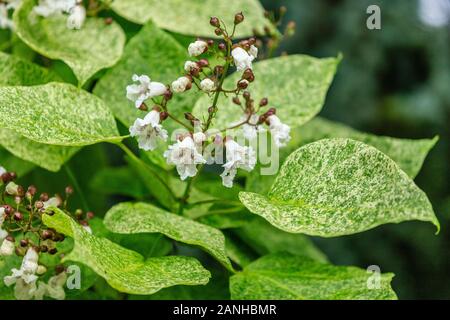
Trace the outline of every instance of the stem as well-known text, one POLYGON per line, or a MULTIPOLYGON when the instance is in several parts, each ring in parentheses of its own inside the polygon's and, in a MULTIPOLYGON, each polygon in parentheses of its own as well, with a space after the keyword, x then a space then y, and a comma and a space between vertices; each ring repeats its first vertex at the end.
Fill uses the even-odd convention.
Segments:
POLYGON ((165 181, 155 172, 153 168, 152 168, 145 162, 134 154, 126 145, 121 142, 117 143, 117 145, 130 157, 135 161, 143 165, 143 167, 147 170, 154 176, 155 176, 168 192, 174 200, 176 200, 171 189, 165 181))
POLYGON ((76 191, 79 195, 82 203, 83 208, 85 211, 89 211, 89 207, 83 192, 73 172, 70 168, 68 164, 65 164, 64 167, 65 170, 67 175, 73 184, 76 191))

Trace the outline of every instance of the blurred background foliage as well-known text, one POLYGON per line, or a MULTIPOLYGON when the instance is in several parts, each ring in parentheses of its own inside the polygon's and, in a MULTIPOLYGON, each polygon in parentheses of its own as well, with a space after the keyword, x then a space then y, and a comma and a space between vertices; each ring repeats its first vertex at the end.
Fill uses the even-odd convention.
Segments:
MULTIPOLYGON (((295 21, 297 26, 295 35, 280 46, 277 53, 300 53, 320 57, 344 55, 320 116, 347 124, 362 131, 404 138, 431 138, 438 134, 441 140, 430 153, 416 182, 429 196, 441 224, 441 233, 435 236, 432 224, 413 222, 383 226, 355 235, 328 239, 314 238, 315 242, 334 264, 359 266, 365 268, 370 265, 379 265, 382 272, 394 272, 393 288, 401 299, 450 299, 450 131, 450 26, 430 27, 421 22, 418 16, 418 0, 261 0, 266 10, 276 10, 284 5, 288 9, 284 22, 295 21), (381 30, 366 29, 367 7, 374 4, 381 8, 381 30)), ((73 207, 88 207, 101 217, 113 204, 129 199, 128 195, 110 197, 112 185, 104 186, 96 184, 94 178, 103 167, 125 165, 121 151, 114 146, 102 144, 84 148, 57 174, 23 164, 24 172, 20 172, 24 184, 37 184, 40 190, 52 193, 61 192, 67 184, 74 184, 71 174, 77 177, 76 191, 83 190, 83 200, 77 191, 71 202, 73 207)), ((180 286, 165 290, 148 298, 172 298, 175 293, 180 297, 202 297, 227 298, 227 293, 215 289, 225 287, 227 281, 222 269, 214 275, 215 281, 184 296, 186 288, 180 286)), ((52 62, 34 52, 13 36, 14 46, 1 49, 54 69, 65 81, 74 82, 74 75, 63 62, 52 62)), ((124 298, 103 282, 99 282, 86 298, 104 299, 124 298)), ((140 27, 112 14, 115 20, 123 26, 129 39, 139 31, 140 27)), ((177 249, 185 255, 202 255, 198 250, 177 245, 177 249)), ((189 43, 193 38, 174 34, 175 38, 182 43, 189 43)), ((12 35, 8 32, 0 29, 0 43, 12 35)), ((220 270, 216 263, 203 255, 202 259, 214 267, 220 270)), ((104 71, 101 71, 86 88, 91 88, 104 71)), ((3 161, 18 161, 1 155, 3 161)), ((126 132, 126 128, 121 126, 121 131, 126 132)))
POLYGON ((416 182, 429 196, 442 226, 440 234, 435 236, 432 226, 418 222, 410 222, 397 225, 387 225, 357 235, 328 239, 314 239, 333 263, 366 267, 372 264, 379 265, 383 272, 395 272, 393 287, 401 299, 450 299, 450 128, 450 24, 434 27, 424 24, 419 17, 419 2, 408 0, 389 1, 365 0, 266 0, 261 1, 267 10, 274 10, 283 5, 287 7, 286 21, 293 20, 297 23, 296 35, 281 46, 278 52, 303 53, 319 57, 334 56, 341 52, 344 57, 329 93, 321 115, 367 132, 404 138, 431 138, 436 135, 440 135, 440 141, 430 153, 416 182), (370 30, 366 29, 367 7, 374 4, 381 8, 381 30, 370 30))

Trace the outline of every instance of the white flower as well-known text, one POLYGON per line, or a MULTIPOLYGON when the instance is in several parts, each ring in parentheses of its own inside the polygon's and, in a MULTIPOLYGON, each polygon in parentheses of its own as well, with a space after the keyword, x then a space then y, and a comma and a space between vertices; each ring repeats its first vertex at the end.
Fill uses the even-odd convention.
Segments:
POLYGON ((0 207, 0 242, 7 237, 8 234, 7 231, 3 230, 2 227, 3 224, 6 217, 5 210, 3 207, 0 207))
POLYGON ((210 92, 214 90, 215 88, 215 82, 208 78, 206 78, 200 82, 200 88, 204 91, 206 92, 210 92))
POLYGON ((206 135, 202 132, 197 132, 193 134, 193 139, 195 143, 195 144, 200 145, 206 140, 206 135))
POLYGON ((5 173, 7 173, 7 171, 4 167, 0 166, 0 176, 1 176, 5 173))
POLYGON ((37 290, 36 282, 38 278, 35 274, 38 268, 38 263, 39 255, 35 249, 29 248, 26 253, 25 257, 23 259, 21 267, 19 270, 12 268, 12 276, 7 276, 3 279, 6 286, 10 286, 15 284, 15 297, 20 300, 28 300, 34 298, 37 290))
POLYGON ((240 47, 236 47, 236 48, 232 50, 232 56, 234 60, 234 63, 237 68, 238 71, 245 70, 249 68, 251 69, 252 67, 252 62, 255 58, 254 56, 249 54, 247 51, 240 47))
POLYGON ((6 1, 7 3, 7 8, 10 9, 16 9, 18 7, 22 0, 8 0, 6 1))
POLYGON ((206 161, 203 157, 197 150, 196 146, 193 139, 189 136, 180 141, 177 141, 175 144, 171 145, 167 151, 165 151, 164 156, 167 160, 167 163, 170 164, 176 165, 177 171, 182 181, 189 177, 194 177, 197 173, 197 165, 205 163, 206 161))
POLYGON ((54 14, 65 12, 65 13, 69 13, 73 7, 77 6, 77 1, 75 0, 39 0, 39 5, 35 6, 33 9, 34 12, 39 15, 45 17, 47 17, 54 14))
POLYGON ((160 122, 160 115, 158 111, 152 110, 143 119, 137 118, 133 125, 129 130, 132 137, 138 137, 138 143, 140 148, 146 151, 153 150, 157 148, 157 140, 158 138, 166 141, 168 137, 168 133, 162 126, 159 122, 160 122))
POLYGON ((9 256, 13 254, 15 249, 15 243, 12 241, 7 240, 9 239, 4 239, 0 247, 0 256, 9 256))
POLYGON ((190 56, 198 56, 205 52, 207 49, 208 45, 205 41, 197 40, 189 45, 188 50, 190 56))
POLYGON ((198 68, 198 66, 196 62, 190 61, 186 61, 184 66, 184 70, 187 72, 191 72, 193 70, 198 68))
POLYGON ((248 53, 254 58, 252 59, 256 59, 258 54, 258 48, 256 46, 252 45, 251 45, 249 50, 248 53))
POLYGON ((67 20, 67 27, 70 29, 81 29, 82 26, 86 18, 86 10, 83 5, 76 5, 70 9, 70 14, 67 20))
POLYGON ((226 162, 223 166, 225 171, 221 174, 222 182, 225 187, 231 188, 233 185, 233 181, 238 169, 242 169, 248 171, 253 170, 256 163, 256 154, 252 148, 245 146, 241 146, 233 140, 230 139, 225 142, 226 154, 226 162))
POLYGON ((45 292, 43 292, 43 294, 57 300, 63 300, 65 299, 65 295, 64 286, 65 285, 67 280, 67 276, 66 272, 61 272, 60 274, 53 276, 49 279, 48 283, 43 285, 44 289, 45 287, 45 292))
POLYGON ((6 4, 0 3, 0 29, 12 29, 13 27, 13 23, 11 19, 9 18, 8 13, 8 8, 6 4))
POLYGON ((171 86, 172 90, 173 91, 179 93, 184 92, 190 84, 191 83, 190 79, 184 76, 183 76, 174 81, 171 86))
POLYGON ((287 125, 282 123, 280 119, 275 115, 272 115, 268 117, 269 124, 271 134, 277 147, 281 147, 285 146, 288 141, 289 143, 290 137, 290 127, 287 125))
POLYGON ((126 95, 128 99, 135 102, 135 107, 139 108, 145 100, 157 96, 163 95, 167 89, 165 85, 161 83, 157 82, 152 82, 148 76, 144 75, 139 76, 135 74, 131 77, 134 82, 139 82, 139 84, 134 84, 126 86, 127 95, 126 95))
POLYGON ((246 123, 241 126, 242 128, 243 135, 246 139, 251 140, 255 139, 257 136, 258 132, 261 132, 265 130, 262 127, 258 125, 259 120, 259 116, 256 114, 252 114, 249 119, 247 113, 240 118, 240 120, 230 124, 230 127, 233 127, 243 123, 247 121, 247 123, 246 123))
POLYGON ((61 206, 62 202, 62 199, 58 196, 54 196, 56 197, 49 198, 47 201, 43 202, 43 208, 44 210, 50 207, 57 207, 61 206))

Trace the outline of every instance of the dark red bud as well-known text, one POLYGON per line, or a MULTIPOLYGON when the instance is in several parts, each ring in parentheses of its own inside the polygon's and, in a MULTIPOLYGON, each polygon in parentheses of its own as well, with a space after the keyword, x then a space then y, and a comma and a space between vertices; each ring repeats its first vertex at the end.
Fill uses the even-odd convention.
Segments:
POLYGON ((27 190, 28 193, 32 196, 34 196, 36 194, 37 190, 37 189, 34 185, 30 185, 27 190))
POLYGON ((20 241, 20 246, 23 247, 27 247, 29 243, 28 239, 23 239, 21 240, 20 241))
POLYGON ((218 45, 218 49, 222 51, 226 50, 226 46, 225 43, 221 43, 218 45))
POLYGON ((252 69, 248 68, 243 72, 242 78, 249 81, 249 82, 253 82, 255 78, 252 69))
POLYGON ((233 97, 232 102, 236 104, 237 105, 241 105, 241 102, 239 98, 237 97, 233 97))
POLYGON ((13 217, 15 221, 19 221, 23 220, 23 214, 19 212, 15 212, 13 217))
POLYGON ((104 23, 107 25, 109 25, 113 23, 113 19, 112 17, 108 17, 104 19, 104 23))
POLYGON ((210 39, 206 41, 208 42, 207 43, 209 47, 213 46, 214 44, 214 40, 210 39))
POLYGON ((144 102, 139 106, 139 110, 144 111, 148 111, 148 107, 144 102))
MULTIPOLYGON (((164 111, 160 112, 160 120, 163 121, 167 119, 169 115, 168 112, 164 111)), ((88 215, 90 212, 87 213, 87 214, 88 215)))
POLYGON ((50 196, 46 193, 42 193, 39 198, 40 200, 44 202, 47 201, 48 201, 49 197, 50 196))
POLYGON ((5 239, 11 242, 15 242, 15 238, 13 236, 9 235, 5 238, 5 239))
POLYGON ((48 230, 43 230, 42 233, 42 239, 47 240, 47 239, 51 239, 52 238, 54 233, 50 230, 46 229, 48 230))
POLYGON ((10 216, 14 211, 14 209, 9 205, 3 205, 4 211, 7 216, 10 216))
POLYGON ((73 194, 74 190, 72 186, 68 186, 65 188, 65 192, 68 196, 69 195, 73 194))
POLYGON ((238 88, 241 89, 246 89, 248 86, 249 82, 246 80, 239 80, 237 86, 238 84, 238 88))
POLYGON ((243 93, 243 96, 245 99, 246 100, 250 99, 251 95, 250 96, 250 92, 246 91, 243 93))
POLYGON ((220 22, 218 18, 216 17, 211 17, 210 21, 210 25, 218 28, 219 26, 220 28, 220 22))
POLYGON ((164 93, 164 99, 167 101, 171 99, 173 95, 172 91, 169 89, 164 93))
POLYGON ((206 59, 201 59, 198 61, 198 65, 201 67, 205 67, 209 65, 209 61, 206 59))
POLYGON ((244 16, 242 12, 238 13, 235 16, 234 20, 234 24, 239 24, 244 21, 244 16))
POLYGON ((268 98, 262 98, 259 103, 260 104, 258 105, 262 107, 267 105, 268 103, 268 98))

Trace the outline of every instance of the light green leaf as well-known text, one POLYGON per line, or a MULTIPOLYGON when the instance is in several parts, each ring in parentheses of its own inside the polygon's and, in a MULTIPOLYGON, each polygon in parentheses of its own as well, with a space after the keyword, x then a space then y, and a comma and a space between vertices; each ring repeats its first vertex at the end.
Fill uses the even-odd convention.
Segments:
POLYGON ((297 147, 322 139, 329 138, 348 138, 363 142, 376 148, 387 155, 399 165, 401 169, 407 173, 412 179, 416 176, 420 170, 425 159, 428 153, 434 146, 438 140, 438 136, 432 139, 403 139, 384 136, 378 136, 358 131, 344 125, 317 117, 305 125, 295 130, 298 138, 294 143, 297 147))
POLYGON ((8 54, 0 52, 0 86, 5 86, 24 85, 24 86, 41 84, 58 80, 58 76, 46 69, 35 64, 8 54))
POLYGON ((61 166, 73 156, 80 148, 74 147, 64 147, 52 145, 41 144, 25 138, 8 129, 4 129, 0 128, 0 143, 3 147, 16 156, 22 159, 33 163, 50 171, 56 172, 60 170, 61 166))
MULTIPOLYGON (((331 121, 320 117, 316 117, 303 126, 294 129, 291 133, 292 139, 287 146, 279 150, 279 157, 281 165, 290 153, 300 147, 309 143, 328 138, 348 138, 363 142, 367 144, 375 147, 387 155, 399 165, 401 169, 407 173, 412 179, 418 174, 428 153, 437 142, 438 137, 431 139, 403 139, 384 136, 378 136, 358 131, 342 124, 331 121)), ((246 190, 259 193, 267 193, 275 179, 276 175, 260 175, 260 164, 258 164, 254 171, 248 174, 246 185, 246 190)))
POLYGON ((115 0, 112 5, 112 9, 118 14, 131 21, 140 24, 144 24, 152 19, 158 27, 174 32, 189 35, 209 37, 217 37, 214 33, 214 28, 208 23, 211 17, 216 16, 225 21, 225 22, 231 33, 235 14, 242 11, 245 16, 245 20, 237 28, 236 37, 248 37, 253 35, 253 28, 262 33, 265 26, 270 27, 270 23, 264 16, 264 10, 258 0, 245 0, 247 1, 233 0, 226 1, 220 0, 167 0, 163 1, 153 0, 115 0))
POLYGON ((371 272, 354 267, 336 266, 322 263, 303 257, 296 256, 285 253, 280 253, 262 257, 249 265, 241 272, 231 277, 230 282, 231 299, 252 300, 260 299, 265 300, 386 300, 397 299, 395 292, 391 289, 390 283, 394 275, 390 273, 380 275, 379 288, 369 289, 370 277, 376 276, 371 272))
POLYGON ((31 163, 27 161, 25 161, 12 155, 11 153, 4 149, 0 147, 0 166, 4 167, 6 170, 16 172, 16 174, 20 177, 24 176, 25 175, 32 170, 35 166, 31 163))
POLYGON ((213 256, 227 268, 233 272, 231 264, 227 257, 225 249, 225 239, 222 233, 218 230, 172 213, 167 212, 159 208, 149 204, 141 203, 120 203, 109 210, 105 217, 104 224, 110 231, 123 234, 144 233, 152 233, 156 232, 161 233, 177 241, 193 245, 199 246, 208 252, 213 256))
POLYGON ((367 230, 386 223, 397 223, 410 220, 430 221, 439 229, 439 224, 428 198, 398 166, 395 162, 373 147, 348 139, 325 139, 299 148, 289 156, 281 168, 279 173, 267 196, 249 192, 240 192, 240 200, 250 211, 263 217, 279 229, 290 232, 329 237, 356 233, 367 230))
MULTIPOLYGON (((330 58, 320 59, 302 55, 292 55, 262 61, 254 64, 253 69, 256 80, 248 87, 253 99, 257 102, 264 97, 269 98, 269 105, 276 108, 278 117, 287 124, 293 127, 302 125, 314 117, 322 108, 326 94, 337 68, 340 58, 330 58)), ((221 94, 218 104, 219 110, 214 125, 217 129, 229 128, 231 123, 239 121, 242 114, 240 107, 233 103, 230 97, 226 98, 221 94)), ((194 115, 199 118, 207 116, 207 111, 212 102, 210 97, 204 96, 198 100, 194 108, 194 115)), ((232 88, 242 76, 242 72, 236 72, 225 80, 224 88, 232 88)))
MULTIPOLYGON (((126 126, 131 126, 137 117, 144 117, 146 113, 135 108, 134 103, 126 98, 126 86, 132 83, 131 78, 133 74, 146 74, 154 81, 169 84, 183 74, 183 69, 184 63, 188 58, 187 50, 180 45, 171 35, 159 29, 154 25, 150 23, 141 29, 141 31, 128 42, 123 55, 118 64, 104 75, 94 89, 94 94, 102 98, 111 109, 116 117, 126 126)), ((175 95, 169 104, 169 108, 174 115, 178 116, 183 115, 183 112, 190 111, 197 97, 193 89, 191 91, 181 94, 175 95)), ((174 122, 169 119, 164 122, 165 128, 174 122)), ((178 123, 175 127, 179 127, 178 123)))
POLYGON ((53 207, 54 215, 43 215, 43 221, 47 226, 74 238, 75 242, 73 251, 62 260, 82 263, 88 266, 107 281, 109 285, 119 291, 132 294, 153 294, 161 289, 175 285, 203 285, 208 282, 210 274, 196 259, 189 257, 173 256, 150 258, 146 260, 138 253, 124 248, 107 239, 94 236, 87 232, 65 213, 53 207))
POLYGON ((70 146, 81 146, 106 141, 116 142, 120 140, 115 121, 113 116, 102 100, 90 94, 71 85, 62 83, 49 83, 49 84, 30 87, 0 87, 0 126, 6 129, 10 129, 27 138, 40 143, 70 146))
POLYGON ((198 221, 218 229, 223 229, 238 228, 246 225, 253 220, 255 216, 249 213, 243 207, 241 212, 220 213, 214 214, 215 213, 205 215, 199 218, 198 221))
POLYGON ((100 18, 87 18, 81 30, 71 30, 66 26, 67 15, 56 15, 45 18, 39 16, 31 10, 37 2, 36 0, 24 0, 20 6, 14 13, 14 22, 17 34, 26 44, 39 53, 51 59, 59 59, 65 62, 74 72, 78 80, 80 85, 84 84, 91 76, 101 69, 113 66, 121 57, 125 41, 125 35, 121 28, 117 23, 105 24, 104 19, 100 18))
POLYGON ((322 262, 327 262, 327 258, 313 243, 308 237, 300 234, 293 234, 282 231, 274 227, 263 219, 259 218, 252 221, 241 228, 234 230, 235 233, 248 245, 258 253, 262 255, 284 251, 295 255, 304 256, 322 262))

